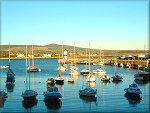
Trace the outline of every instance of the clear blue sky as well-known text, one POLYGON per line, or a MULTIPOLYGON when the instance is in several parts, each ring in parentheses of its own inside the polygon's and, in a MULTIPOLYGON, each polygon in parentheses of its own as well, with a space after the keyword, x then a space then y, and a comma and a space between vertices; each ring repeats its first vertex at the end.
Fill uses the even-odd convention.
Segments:
POLYGON ((62 44, 62 40, 65 45, 74 45, 74 41, 76 44, 76 46, 83 47, 88 47, 88 43, 90 42, 91 48, 114 49, 144 49, 144 43, 148 49, 148 0, 142 1, 106 1, 108 2, 100 1, 70 1, 72 2, 64 1, 56 1, 58 2, 50 1, 40 1, 36 1, 32 2, 28 1, 3 1, 1 4, 1 24, 2 22, 1 31, 2 35, 1 36, 1 44, 28 44, 45 45, 53 43, 62 44))

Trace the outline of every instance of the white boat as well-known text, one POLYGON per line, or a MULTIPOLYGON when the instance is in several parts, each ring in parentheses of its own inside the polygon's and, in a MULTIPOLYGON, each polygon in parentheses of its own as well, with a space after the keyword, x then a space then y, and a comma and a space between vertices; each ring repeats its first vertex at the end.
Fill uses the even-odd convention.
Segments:
POLYGON ((84 69, 80 71, 80 74, 83 75, 89 75, 90 71, 86 69, 84 69))
POLYGON ((76 69, 70 69, 70 74, 73 75, 79 75, 78 69, 74 68, 76 69))
POLYGON ((26 89, 22 94, 23 99, 26 100, 34 100, 32 101, 36 100, 36 96, 38 95, 37 91, 33 90, 30 89, 30 74, 28 77, 27 72, 28 63, 27 60, 27 46, 26 49, 26 89))
MULTIPOLYGON (((40 68, 35 66, 34 63, 34 59, 33 48, 33 44, 32 47, 32 66, 28 66, 27 69, 28 72, 40 72, 42 70, 40 68)), ((30 63, 29 62, 29 64, 30 64, 30 63)))
POLYGON ((75 81, 74 77, 71 75, 68 79, 67 77, 67 81, 70 83, 74 83, 75 81))
POLYGON ((60 84, 60 85, 64 84, 64 79, 60 73, 57 78, 55 80, 56 84, 60 84))
POLYGON ((5 69, 5 68, 9 68, 9 66, 0 66, 0 68, 5 69))
POLYGON ((109 76, 105 74, 105 75, 102 76, 101 81, 108 82, 110 82, 110 77, 109 76))
POLYGON ((60 66, 56 69, 61 72, 65 72, 66 71, 66 67, 65 67, 61 65, 62 66, 60 66))
POLYGON ((134 96, 142 94, 141 90, 138 88, 137 84, 133 83, 128 85, 130 86, 129 87, 124 89, 125 93, 126 93, 132 96, 133 94, 134 96))
POLYGON ((89 74, 86 79, 87 82, 96 82, 95 77, 95 75, 91 74, 89 74))
MULTIPOLYGON (((86 79, 87 82, 96 82, 95 77, 96 76, 90 73, 89 74, 86 79)), ((89 72, 90 70, 90 42, 89 44, 89 72)))
POLYGON ((102 69, 102 68, 98 68, 100 69, 93 70, 93 74, 104 75, 106 73, 105 70, 102 69))
POLYGON ((87 87, 83 89, 83 87, 80 91, 79 89, 79 95, 82 96, 95 97, 97 93, 97 88, 96 90, 90 87, 86 86, 87 87))
POLYGON ((57 99, 62 98, 62 96, 57 87, 55 86, 50 86, 52 87, 48 87, 46 92, 43 93, 43 94, 45 98, 45 100, 57 99))
POLYGON ((40 72, 42 70, 40 68, 36 67, 33 65, 28 67, 27 68, 28 72, 40 72))

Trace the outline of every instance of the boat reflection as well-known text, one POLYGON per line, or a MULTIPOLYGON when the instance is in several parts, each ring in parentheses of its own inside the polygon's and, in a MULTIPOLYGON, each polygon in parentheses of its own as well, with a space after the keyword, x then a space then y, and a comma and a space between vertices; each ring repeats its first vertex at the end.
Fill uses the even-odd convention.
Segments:
POLYGON ((103 85, 109 85, 110 83, 110 81, 100 81, 100 84, 103 85))
POLYGON ((4 99, 1 95, 0 98, 0 108, 3 108, 4 106, 4 102, 5 104, 6 99, 4 99))
POLYGON ((118 84, 123 83, 123 81, 122 80, 118 81, 114 81, 112 80, 113 83, 118 84))
POLYGON ((85 96, 80 95, 80 99, 84 100, 86 102, 96 102, 97 101, 97 97, 93 97, 85 96))
POLYGON ((62 101, 59 99, 55 99, 49 100, 45 99, 43 100, 48 109, 59 109, 62 105, 62 101))
POLYGON ((142 98, 142 97, 139 96, 141 95, 134 96, 128 95, 126 92, 125 95, 124 95, 129 102, 129 104, 135 105, 139 103, 140 103, 140 102, 142 98))
POLYGON ((138 84, 140 85, 145 84, 149 83, 147 82, 149 81, 142 81, 135 79, 134 81, 138 84))
POLYGON ((15 84, 6 84, 7 92, 13 92, 15 84))
POLYGON ((96 86, 96 82, 86 82, 86 85, 90 87, 95 87, 96 86))
POLYGON ((37 99, 33 99, 29 100, 23 100, 22 102, 22 106, 27 109, 31 108, 36 105, 37 105, 38 101, 37 99))

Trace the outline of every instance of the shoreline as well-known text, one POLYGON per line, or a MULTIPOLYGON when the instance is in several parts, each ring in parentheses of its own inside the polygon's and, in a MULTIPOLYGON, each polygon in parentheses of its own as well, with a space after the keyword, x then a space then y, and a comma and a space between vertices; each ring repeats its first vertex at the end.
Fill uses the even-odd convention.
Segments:
MULTIPOLYGON (((59 59, 56 57, 47 58, 37 57, 33 58, 36 59, 59 59)), ((27 58, 10 58, 12 60, 20 60, 25 59, 27 58)), ((9 58, 4 58, 0 58, 0 60, 9 60, 9 58)), ((32 58, 31 57, 31 59, 32 59, 32 58)))

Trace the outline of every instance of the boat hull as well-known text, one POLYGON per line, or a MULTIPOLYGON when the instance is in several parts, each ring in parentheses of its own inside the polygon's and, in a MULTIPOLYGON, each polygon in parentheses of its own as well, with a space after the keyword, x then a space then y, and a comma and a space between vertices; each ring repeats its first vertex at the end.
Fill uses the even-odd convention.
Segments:
POLYGON ((56 84, 63 85, 64 84, 64 80, 55 80, 56 84))

